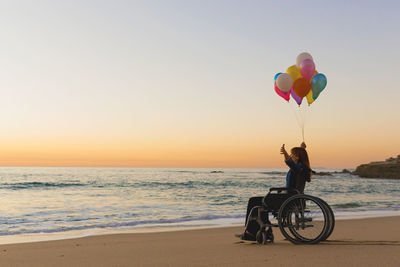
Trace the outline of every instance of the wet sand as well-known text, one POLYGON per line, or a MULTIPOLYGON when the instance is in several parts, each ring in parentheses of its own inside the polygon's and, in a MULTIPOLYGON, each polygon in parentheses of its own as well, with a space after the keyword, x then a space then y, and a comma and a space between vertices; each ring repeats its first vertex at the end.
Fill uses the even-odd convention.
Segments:
POLYGON ((242 231, 241 227, 230 227, 168 232, 100 235, 74 239, 2 245, 0 247, 0 266, 128 266, 277 266, 400 266, 400 216, 337 221, 336 229, 328 241, 315 245, 295 245, 283 239, 278 228, 274 228, 275 244, 259 245, 253 242, 243 242, 233 236, 242 231))

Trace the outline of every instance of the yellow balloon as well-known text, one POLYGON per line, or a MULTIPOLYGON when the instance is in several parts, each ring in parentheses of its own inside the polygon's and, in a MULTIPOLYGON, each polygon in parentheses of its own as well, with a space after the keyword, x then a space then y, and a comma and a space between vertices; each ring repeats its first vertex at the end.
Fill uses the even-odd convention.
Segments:
POLYGON ((296 65, 295 65, 293 65, 289 67, 286 71, 286 73, 290 75, 292 77, 293 81, 295 81, 303 76, 301 75, 300 70, 296 65))
POLYGON ((311 89, 306 96, 308 104, 310 105, 311 104, 315 101, 313 97, 313 94, 311 89))

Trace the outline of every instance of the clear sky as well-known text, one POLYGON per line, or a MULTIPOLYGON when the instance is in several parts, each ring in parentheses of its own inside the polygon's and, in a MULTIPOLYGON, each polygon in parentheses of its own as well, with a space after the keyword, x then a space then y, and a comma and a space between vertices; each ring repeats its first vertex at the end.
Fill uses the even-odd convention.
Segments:
POLYGON ((317 70, 327 76, 328 85, 317 100, 306 111, 305 135, 312 166, 350 168, 369 161, 382 160, 400 153, 400 87, 399 83, 400 59, 400 4, 395 1, 202 1, 0 1, 0 165, 15 166, 151 166, 192 167, 284 167, 279 149, 284 142, 288 148, 301 143, 301 134, 291 109, 273 90, 273 76, 294 64, 298 54, 306 50, 313 55, 317 70))

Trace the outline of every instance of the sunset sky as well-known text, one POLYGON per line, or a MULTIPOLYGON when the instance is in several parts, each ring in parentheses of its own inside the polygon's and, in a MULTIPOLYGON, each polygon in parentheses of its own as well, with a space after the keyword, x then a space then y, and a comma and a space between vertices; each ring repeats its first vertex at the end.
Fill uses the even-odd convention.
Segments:
POLYGON ((284 167, 279 150, 284 142, 288 148, 301 144, 302 139, 300 129, 289 105, 273 91, 274 75, 295 63, 298 54, 305 51, 313 55, 317 70, 327 76, 328 86, 310 107, 303 104, 306 111, 305 137, 313 167, 353 168, 360 164, 400 155, 400 15, 400 4, 396 1, 132 1, 1 1, 0 9, 0 166, 120 166, 185 167, 284 167))

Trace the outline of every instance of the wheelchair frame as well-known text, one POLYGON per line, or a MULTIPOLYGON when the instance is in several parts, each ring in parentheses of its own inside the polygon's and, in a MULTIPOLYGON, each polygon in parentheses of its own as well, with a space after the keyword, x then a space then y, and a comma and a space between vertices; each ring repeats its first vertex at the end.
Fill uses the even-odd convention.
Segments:
POLYGON ((323 200, 317 197, 301 194, 297 189, 280 188, 270 188, 268 193, 263 199, 263 205, 254 207, 250 211, 247 221, 246 228, 249 223, 254 221, 258 223, 259 229, 256 235, 256 241, 260 244, 265 244, 268 242, 274 242, 274 237, 272 227, 279 227, 281 232, 285 238, 295 244, 315 244, 325 240, 332 234, 335 224, 335 219, 334 214, 330 206, 323 200), (314 227, 316 223, 313 219, 304 215, 308 212, 306 202, 319 209, 323 219, 322 224, 323 226, 321 230, 316 231, 316 236, 311 238, 303 235, 301 231, 305 231, 309 228, 314 227), (270 212, 277 220, 279 224, 272 224, 269 219, 270 212))

